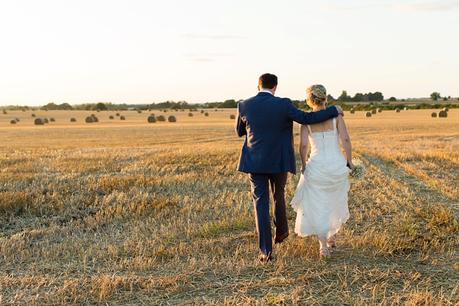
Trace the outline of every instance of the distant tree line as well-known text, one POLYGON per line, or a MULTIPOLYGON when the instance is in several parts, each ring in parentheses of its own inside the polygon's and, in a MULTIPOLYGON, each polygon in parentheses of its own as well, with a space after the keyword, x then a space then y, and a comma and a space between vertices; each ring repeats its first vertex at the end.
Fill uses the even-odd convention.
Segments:
POLYGON ((353 97, 349 96, 346 90, 343 90, 340 96, 336 99, 333 96, 329 95, 327 96, 329 102, 335 101, 346 102, 366 102, 379 101, 383 101, 384 97, 382 93, 377 91, 373 93, 371 92, 363 94, 364 93, 356 93, 353 97))

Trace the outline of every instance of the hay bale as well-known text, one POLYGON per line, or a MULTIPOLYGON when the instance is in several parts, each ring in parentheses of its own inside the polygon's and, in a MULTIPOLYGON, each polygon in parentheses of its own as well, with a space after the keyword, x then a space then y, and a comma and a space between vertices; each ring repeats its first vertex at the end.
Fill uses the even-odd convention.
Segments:
POLYGON ((55 122, 56 121, 55 118, 50 118, 49 121, 51 122, 55 122))
POLYGON ((120 120, 126 120, 126 117, 124 116, 120 116, 120 120))
POLYGON ((449 108, 448 107, 444 107, 443 110, 443 111, 448 112, 449 110, 449 108))
POLYGON ((76 122, 77 121, 76 118, 70 118, 70 122, 76 122))
POLYGON ((432 112, 431 115, 432 118, 436 118, 437 117, 437 113, 436 112, 432 112))
POLYGON ((188 113, 189 118, 190 117, 193 117, 193 113, 189 112, 191 113, 188 113))
POLYGON ((158 120, 156 121, 162 122, 166 121, 166 118, 162 115, 158 116, 156 119, 158 120))
POLYGON ((4 108, 3 110, 3 114, 5 114, 6 116, 7 112, 4 108))
POLYGON ((399 108, 396 108, 395 110, 398 114, 401 110, 399 108))
POLYGON ((31 117, 35 117, 37 116, 33 113, 32 112, 31 117))
POLYGON ((165 110, 163 110, 164 113, 168 113, 167 112, 166 108, 165 110))
POLYGON ((143 112, 141 110, 137 110, 137 113, 141 114, 143 112))
POLYGON ((351 114, 354 114, 355 113, 355 109, 352 108, 350 111, 351 114))
POLYGON ((89 116, 85 118, 85 122, 88 123, 92 123, 96 122, 95 119, 95 117, 91 116, 89 116))
POLYGON ((440 110, 438 117, 443 118, 447 118, 448 114, 448 112, 443 110, 441 112, 440 110))
POLYGON ((34 124, 37 125, 43 125, 45 124, 45 120, 42 118, 37 118, 34 120, 34 124))
POLYGON ((370 112, 366 112, 366 117, 371 117, 372 115, 372 113, 370 112))
POLYGON ((230 119, 235 119, 236 118, 234 114, 231 114, 230 117, 230 119))
POLYGON ((208 114, 210 113, 206 112, 203 114, 207 117, 210 115, 208 114))
POLYGON ((157 121, 155 115, 151 114, 153 115, 150 115, 147 119, 148 123, 155 123, 157 121))
POLYGON ((377 112, 376 108, 375 110, 374 108, 371 112, 372 114, 376 114, 377 112))
POLYGON ((48 124, 49 122, 50 121, 46 118, 43 118, 45 124, 48 124))
POLYGON ((201 112, 202 115, 204 112, 204 110, 199 111, 201 112))
POLYGON ((169 116, 168 118, 168 122, 177 122, 177 120, 175 116, 169 116))
POLYGON ((110 120, 113 120, 114 118, 113 114, 112 116, 111 114, 109 117, 110 120))
POLYGON ((120 115, 120 113, 116 113, 116 116, 119 117, 120 115))
POLYGON ((13 120, 10 121, 10 124, 16 124, 17 122, 17 121, 13 119, 13 120))
POLYGON ((380 113, 382 112, 382 109, 381 108, 377 108, 377 112, 380 113))
POLYGON ((13 119, 17 122, 20 122, 20 119, 18 118, 13 119))

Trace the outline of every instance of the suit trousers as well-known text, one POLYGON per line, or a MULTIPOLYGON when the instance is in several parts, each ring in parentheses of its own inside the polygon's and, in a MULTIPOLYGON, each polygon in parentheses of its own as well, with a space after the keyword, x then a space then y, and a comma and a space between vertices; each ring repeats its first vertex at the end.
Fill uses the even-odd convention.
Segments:
POLYGON ((258 234, 258 239, 260 251, 264 254, 269 255, 272 251, 272 239, 269 206, 270 208, 270 201, 269 186, 271 186, 271 190, 273 194, 274 203, 273 208, 274 210, 273 219, 275 227, 275 235, 280 239, 285 238, 288 234, 288 226, 284 193, 287 177, 287 172, 282 173, 264 174, 250 173, 249 176, 251 184, 251 190, 255 212, 256 226, 258 234))

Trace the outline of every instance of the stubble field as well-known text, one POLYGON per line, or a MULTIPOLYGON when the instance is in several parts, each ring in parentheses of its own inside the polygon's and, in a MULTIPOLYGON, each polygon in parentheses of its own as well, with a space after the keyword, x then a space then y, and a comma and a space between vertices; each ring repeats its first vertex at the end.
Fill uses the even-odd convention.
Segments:
MULTIPOLYGON (((178 123, 146 123, 147 112, 123 111, 126 121, 107 119, 116 112, 97 112, 100 123, 85 124, 83 119, 92 112, 64 111, 34 111, 39 116, 54 117, 57 121, 44 126, 33 126, 32 111, 0 113, 0 304, 172 304, 399 304, 418 305, 425 304, 454 305, 459 303, 459 109, 452 109, 447 118, 430 118, 430 110, 386 111, 366 119, 363 111, 345 115, 355 152, 366 164, 367 174, 364 180, 352 184, 349 203, 351 218, 338 235, 338 249, 329 262, 319 261, 317 239, 291 236, 286 242, 275 248, 276 261, 268 266, 257 262, 257 246, 249 184, 246 176, 235 171, 242 141, 233 134, 233 121, 228 118, 235 110, 210 110, 207 118, 198 111, 188 118, 188 111, 160 113, 177 117, 178 123), (16 116, 21 120, 15 126, 8 122, 16 116), (76 123, 69 123, 70 116, 78 119, 76 123)), ((299 176, 290 175, 287 187, 287 202, 291 197, 299 176)), ((288 207, 290 229, 294 228, 294 212, 288 207)))

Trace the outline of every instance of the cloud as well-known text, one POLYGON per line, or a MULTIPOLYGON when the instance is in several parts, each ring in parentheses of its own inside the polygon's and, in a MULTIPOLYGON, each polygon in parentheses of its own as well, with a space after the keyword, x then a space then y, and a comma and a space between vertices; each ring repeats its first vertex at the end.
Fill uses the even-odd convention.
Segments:
POLYGON ((188 53, 183 55, 190 61, 197 62, 211 62, 215 61, 219 58, 224 57, 230 57, 234 55, 229 53, 209 52, 211 53, 188 53))
POLYGON ((224 34, 212 35, 204 34, 186 33, 179 35, 183 38, 188 39, 199 39, 218 40, 230 40, 241 39, 245 39, 248 37, 238 35, 224 34))
POLYGON ((394 5, 394 9, 402 11, 448 11, 450 10, 459 9, 459 1, 457 0, 447 1, 449 0, 437 0, 439 1, 419 2, 415 2, 404 4, 400 4, 394 5))

